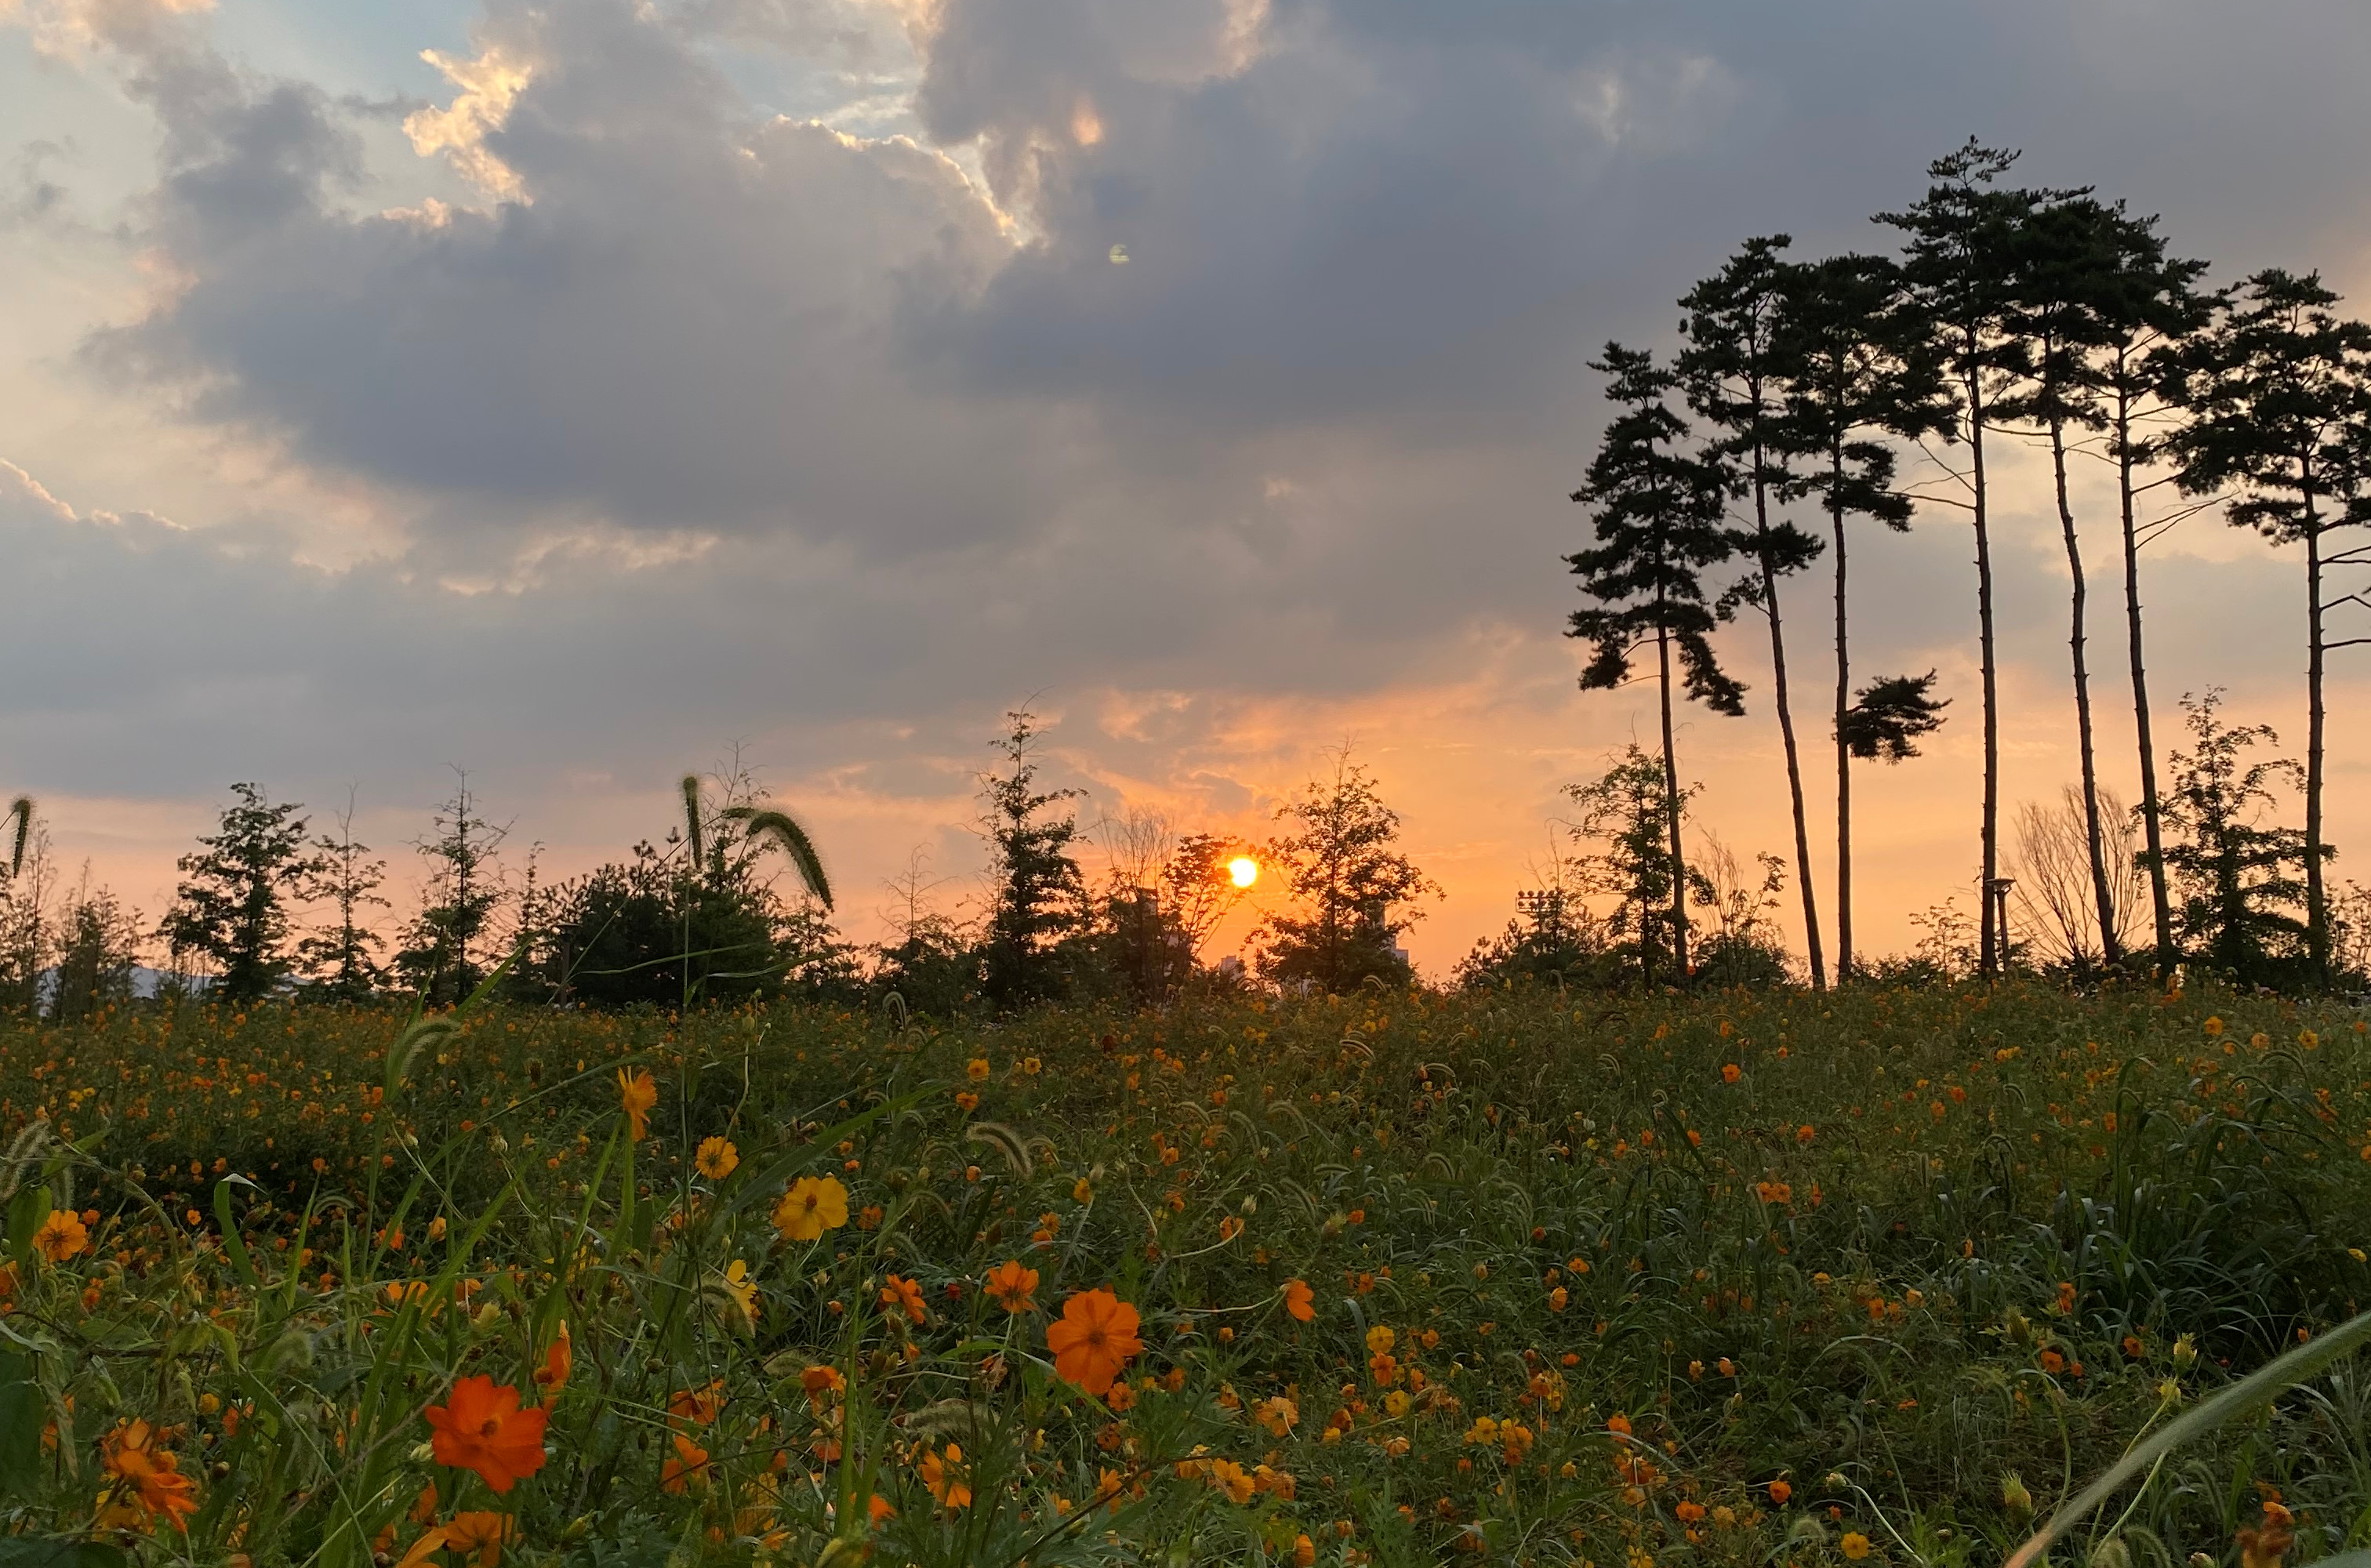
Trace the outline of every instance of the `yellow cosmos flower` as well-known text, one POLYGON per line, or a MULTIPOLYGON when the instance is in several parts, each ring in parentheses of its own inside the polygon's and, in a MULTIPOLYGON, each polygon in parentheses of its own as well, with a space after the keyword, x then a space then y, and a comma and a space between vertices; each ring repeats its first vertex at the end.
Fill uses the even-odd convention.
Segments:
POLYGON ((658 1096, 655 1082, 646 1070, 619 1068, 617 1075, 622 1109, 629 1121, 630 1137, 637 1142, 646 1136, 648 1113, 656 1104, 658 1096))
POLYGON ((847 1190, 837 1178, 803 1177, 794 1182, 772 1212, 772 1225, 787 1240, 812 1241, 847 1223, 849 1214, 847 1190))
POLYGON ((749 1324, 754 1325, 757 1320, 756 1296, 758 1284, 749 1274, 747 1262, 736 1259, 730 1263, 720 1278, 720 1283, 726 1294, 749 1324))

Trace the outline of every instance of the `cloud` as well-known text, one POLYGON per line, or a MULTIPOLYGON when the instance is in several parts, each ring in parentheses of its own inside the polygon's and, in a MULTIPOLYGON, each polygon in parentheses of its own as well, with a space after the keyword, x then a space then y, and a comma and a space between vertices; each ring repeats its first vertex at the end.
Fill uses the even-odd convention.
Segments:
POLYGON ((213 0, 0 0, 0 23, 21 27, 36 49, 44 54, 69 59, 86 59, 107 48, 121 48, 127 38, 147 31, 174 17, 202 15, 213 9, 213 0))
POLYGON ((473 187, 497 202, 525 203, 530 199, 519 176, 485 146, 487 138, 503 128, 518 94, 530 80, 531 70, 495 46, 474 59, 451 57, 431 49, 422 55, 460 90, 448 108, 422 108, 405 117, 402 127, 414 150, 423 156, 443 155, 473 187))
POLYGON ((91 357, 126 380, 171 387, 197 417, 278 440, 299 460, 361 476, 417 498, 422 526, 548 535, 586 524, 657 532, 786 528, 804 536, 906 545, 1010 535, 1026 512, 1048 505, 1047 475, 1016 455, 1045 431, 989 409, 958 407, 911 382, 885 349, 888 319, 908 302, 970 288, 1005 248, 992 213, 952 161, 906 140, 855 140, 820 124, 746 118, 733 91, 682 40, 623 5, 592 1, 490 18, 473 63, 445 62, 462 86, 455 105, 409 121, 415 144, 446 156, 497 200, 488 209, 351 210, 336 202, 345 140, 301 86, 260 83, 235 92, 219 60, 156 51, 135 56, 132 79, 165 125, 168 175, 154 197, 155 228, 180 282, 145 318, 98 335, 91 357))

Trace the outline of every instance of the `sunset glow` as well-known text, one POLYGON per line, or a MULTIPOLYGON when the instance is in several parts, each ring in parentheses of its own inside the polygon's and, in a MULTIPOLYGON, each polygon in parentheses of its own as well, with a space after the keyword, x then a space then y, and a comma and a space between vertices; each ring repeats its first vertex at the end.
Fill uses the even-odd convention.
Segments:
POLYGON ((1238 888, 1246 889, 1254 885, 1259 876, 1259 865, 1255 859, 1247 856, 1234 858, 1229 862, 1228 870, 1233 885, 1238 888))

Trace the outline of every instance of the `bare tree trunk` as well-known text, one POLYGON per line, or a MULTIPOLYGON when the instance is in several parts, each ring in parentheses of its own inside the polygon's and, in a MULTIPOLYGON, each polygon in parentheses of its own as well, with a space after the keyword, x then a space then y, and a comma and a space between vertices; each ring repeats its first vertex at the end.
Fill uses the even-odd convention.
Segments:
POLYGON ((2056 500, 2072 580, 2070 646, 2077 716, 2080 771, 2088 851, 2100 933, 2103 967, 2112 970, 2122 966, 2122 956, 2116 928, 2116 915, 2106 867, 2100 824, 2092 716, 2088 691, 2086 644, 2087 582, 2076 529, 2068 497, 2063 421, 2053 420, 2050 429, 2056 500))
POLYGON ((2306 519, 2304 533, 2307 559, 2308 615, 2308 725, 2306 795, 2305 848, 2309 959, 2318 979, 2328 980, 2331 938, 2322 859, 2324 756, 2325 741, 2323 589, 2319 522, 2312 487, 2313 477, 2309 458, 2301 464, 2306 519))
POLYGON ((1763 592, 1772 640, 1775 703, 1782 734, 1796 840, 1796 860, 1803 911, 1809 964, 1814 991, 1826 989, 1826 975, 1809 845, 1807 815, 1796 734, 1792 721, 1775 566, 1768 547, 1768 521, 1761 448, 1757 446, 1755 454, 1755 502, 1763 592))
POLYGON ((460 852, 457 861, 457 894, 453 924, 456 951, 456 982, 454 998, 456 1005, 466 999, 473 988, 468 969, 468 799, 465 775, 457 795, 459 800, 457 831, 460 852))
POLYGON ((2156 777, 2150 708, 2145 666, 2142 605, 2140 599, 2131 435, 2131 396, 2124 349, 2117 352, 2117 397, 2115 415, 2129 653, 2141 781, 2141 808, 2148 865, 2157 964, 2160 975, 2170 975, 2178 961, 2163 852, 2160 804, 2156 777))
POLYGON ((1838 935, 1837 971, 1839 985, 1852 978, 1854 963, 1850 759, 1845 721, 1850 701, 1847 629, 1847 559, 1841 491, 1843 456, 1840 445, 1831 449, 1833 482, 1830 492, 1830 509, 1834 552, 1834 651, 1836 673, 1834 734, 1837 790, 1838 935))
POLYGON ((1658 639, 1661 702, 1661 732, 1665 778, 1667 817, 1672 887, 1673 957, 1676 982, 1684 985, 1689 974, 1687 951, 1688 932, 1685 907, 1686 882, 1681 832, 1681 806, 1676 764, 1671 694, 1671 677, 1668 631, 1659 627, 1658 639))
POLYGON ((1984 745, 1984 768, 1979 898, 1981 915, 1980 973, 1988 980, 1999 973, 2006 945, 2005 933, 1996 929, 1992 889, 1998 871, 1999 758, 1997 687, 1986 485, 1983 436, 1984 416, 1979 335, 1972 327, 1965 333, 1969 367, 1965 379, 1969 400, 1979 615, 1984 745))

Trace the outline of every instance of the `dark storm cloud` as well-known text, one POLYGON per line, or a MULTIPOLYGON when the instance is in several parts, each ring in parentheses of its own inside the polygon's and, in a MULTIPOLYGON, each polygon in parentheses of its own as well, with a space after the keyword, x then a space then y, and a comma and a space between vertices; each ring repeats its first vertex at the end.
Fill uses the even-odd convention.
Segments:
MULTIPOLYGON (((856 144, 820 126, 747 118, 731 87, 671 29, 601 0, 493 19, 485 40, 533 72, 488 147, 534 196, 482 212, 358 213, 330 201, 326 128, 288 112, 299 90, 268 84, 237 94, 149 91, 167 131, 167 175, 154 200, 156 233, 190 282, 155 314, 93 344, 101 362, 194 388, 198 413, 283 437, 303 458, 423 494, 473 498, 518 511, 479 525, 548 525, 538 508, 580 509, 623 527, 746 529, 761 518, 813 537, 1000 536, 1048 509, 1059 467, 1020 457, 1042 432, 910 385, 883 353, 884 321, 909 294, 931 299, 961 287, 1003 251, 989 212, 945 159, 908 144, 856 144)), ((187 44, 141 54, 135 82, 195 75, 177 55, 221 65, 187 44)))
MULTIPOLYGON (((2028 149, 2035 178, 2102 185, 2167 216, 2178 242, 2263 265, 2268 226, 2291 247, 2345 256, 2365 232, 2360 203, 2317 205, 2313 193, 2355 188, 2363 146, 2346 62, 2371 57, 2371 12, 2335 4, 2138 6, 1808 4, 1409 4, 1279 0, 1266 28, 1270 45, 1238 75, 1183 83, 1128 72, 1128 35, 1149 6, 952 0, 919 98, 934 133, 989 138, 1047 234, 940 329, 977 384, 1096 395, 1196 429, 1252 430, 1306 421, 1368 420, 1402 436, 1457 440, 1495 421, 1535 431, 1540 399, 1582 395, 1581 360, 1610 333, 1668 338, 1674 298, 1746 233, 1791 229, 1807 248, 1890 246, 1868 214, 1915 199, 1926 160, 1972 134, 2028 149), (1092 147, 1069 146, 1063 129, 1080 103, 1092 104, 1106 133, 1092 147), (1133 257, 1124 270, 1105 259, 1116 242, 1133 257)), ((1218 16, 1218 6, 1171 5, 1158 14, 1218 16)))
POLYGON ((1570 528, 1540 463, 1553 447, 1568 476, 1592 386, 1584 361, 1607 336, 1666 338, 1675 296, 1741 234, 1787 225, 1813 243, 1884 244, 1867 213, 1915 196, 1924 160, 1970 133, 2030 145, 2037 176, 2093 179, 2169 213, 2175 234, 2260 248, 2267 203, 2359 241, 2362 219, 2308 209, 2305 195, 2352 167, 2341 63, 2371 45, 2371 18, 2342 6, 2159 5, 2116 26, 2117 6, 1674 4, 1333 4, 1311 0, 946 0, 926 43, 916 113, 933 139, 974 142, 1025 238, 1009 244, 985 198, 933 151, 758 119, 694 38, 764 27, 827 40, 834 15, 819 5, 661 13, 606 0, 530 8, 502 3, 480 38, 533 74, 485 144, 533 199, 434 221, 352 211, 353 145, 318 96, 297 84, 245 81, 182 34, 129 40, 136 83, 167 131, 154 233, 190 282, 157 312, 94 346, 107 361, 193 389, 200 415, 272 432, 306 458, 431 498, 475 535, 546 532, 583 516, 626 529, 786 531, 890 557, 1096 529, 1203 528, 1243 507, 1296 433, 1344 467, 1497 452, 1513 484, 1475 513, 1526 553, 1570 528))

